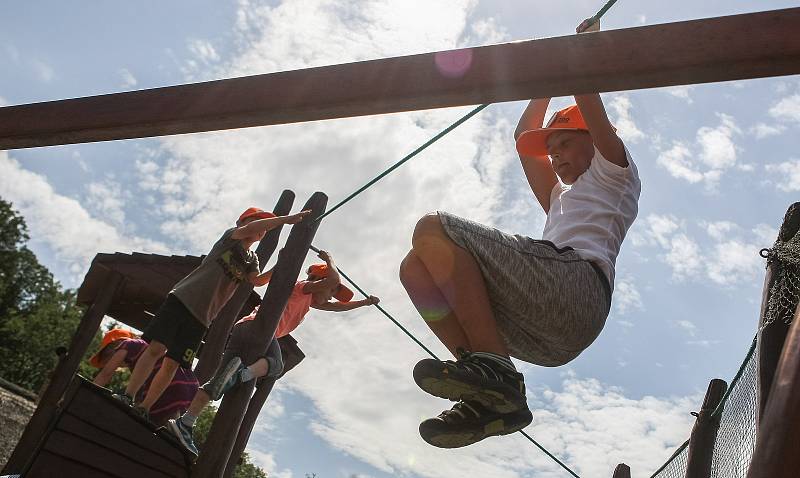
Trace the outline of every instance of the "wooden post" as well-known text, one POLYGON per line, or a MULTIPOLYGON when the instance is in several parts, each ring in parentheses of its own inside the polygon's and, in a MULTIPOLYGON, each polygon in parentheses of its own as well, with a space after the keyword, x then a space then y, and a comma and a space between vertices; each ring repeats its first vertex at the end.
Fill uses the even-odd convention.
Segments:
POLYGON ((6 149, 166 135, 327 119, 538 98, 796 74, 800 73, 800 39, 796 27, 800 22, 800 7, 779 10, 646 26, 367 61, 169 87, 0 108, 0 149, 6 149))
POLYGON ((86 311, 71 341, 69 349, 65 358, 59 362, 53 373, 47 388, 41 396, 37 407, 3 470, 2 474, 16 474, 22 471, 51 422, 56 415, 58 405, 74 376, 81 361, 100 326, 102 320, 109 308, 117 292, 123 284, 123 276, 116 272, 110 272, 106 284, 98 294, 92 304, 86 311))
MULTIPOLYGON (((223 478, 231 478, 240 461, 251 434, 256 421, 277 379, 263 379, 256 385, 256 390, 248 405, 233 448, 224 473, 223 478)), ((296 344, 294 339, 289 335, 279 339, 284 361, 284 370, 278 379, 282 377, 301 362, 305 356, 296 344)))
POLYGON ((800 444, 800 391, 800 305, 795 312, 792 324, 777 369, 770 394, 758 431, 756 445, 748 473, 746 478, 794 478, 800 475, 800 455, 798 451, 800 444))
MULTIPOLYGON (((281 316, 298 276, 319 223, 316 219, 321 216, 327 204, 327 196, 318 192, 313 194, 303 209, 309 209, 313 212, 301 222, 293 226, 287 240, 287 244, 279 258, 260 308, 254 320, 253 345, 242 354, 242 362, 246 364, 253 363, 266 349, 274 334, 281 316)), ((201 451, 193 474, 194 478, 217 478, 223 474, 227 464, 247 406, 255 386, 254 381, 248 381, 225 394, 205 443, 201 451)))
POLYGON ((709 478, 711 474, 711 467, 715 442, 720 422, 720 415, 712 416, 727 390, 727 384, 724 380, 713 379, 710 383, 701 409, 692 430, 688 447, 686 478, 709 478))
MULTIPOLYGON (((768 263, 767 268, 759 322, 758 343, 758 393, 758 413, 759 421, 766 407, 773 380, 789 329, 789 325, 781 321, 777 321, 764 327, 765 314, 770 296, 770 290, 774 282, 775 263, 768 263)), ((788 208, 779 232, 778 240, 784 242, 792 240, 800 228, 800 202, 793 204, 788 208)))
MULTIPOLYGON (((220 312, 210 327, 197 365, 193 371, 200 384, 206 383, 213 375, 219 366, 224 348, 233 325, 242 315, 251 311, 241 311, 253 289, 251 284, 241 284, 228 302, 220 312)), ((270 230, 255 250, 259 260, 259 265, 263 269, 277 247, 282 227, 270 230)), ((288 215, 296 195, 290 190, 284 190, 281 195, 273 211, 277 215, 288 215)))
POLYGON ((626 464, 622 463, 617 465, 612 478, 631 478, 631 468, 626 464))

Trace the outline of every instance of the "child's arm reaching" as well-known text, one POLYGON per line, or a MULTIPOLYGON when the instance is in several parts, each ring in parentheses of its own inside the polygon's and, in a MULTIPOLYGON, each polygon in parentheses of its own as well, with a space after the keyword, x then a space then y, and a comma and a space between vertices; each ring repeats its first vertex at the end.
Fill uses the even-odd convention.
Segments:
MULTIPOLYGON (((551 166, 549 158, 545 157, 531 156, 520 154, 522 166, 529 184, 535 196, 545 212, 549 212, 551 193, 558 181, 556 175, 551 166)), ((515 142, 524 131, 542 128, 550 98, 531 100, 521 116, 514 134, 515 142)))
POLYGON ((111 380, 117 368, 118 368, 122 365, 127 354, 127 350, 119 349, 114 352, 114 353, 98 374, 94 377, 93 383, 100 386, 106 386, 111 380))
POLYGON ((369 298, 357 301, 343 302, 332 301, 319 305, 312 304, 311 307, 320 310, 340 312, 352 310, 360 307, 378 304, 380 301, 378 297, 374 296, 370 296, 369 298))
MULTIPOLYGON (((623 143, 616 133, 608 117, 599 93, 581 95, 575 95, 575 99, 589 130, 593 142, 603 157, 610 162, 622 167, 628 167, 628 162, 623 143)), ((576 33, 599 31, 599 21, 592 22, 590 18, 582 22, 576 29, 576 33)))
POLYGON ((248 279, 251 284, 255 287, 260 287, 268 284, 274 271, 274 266, 273 268, 260 274, 256 272, 253 272, 248 275, 248 279))
POLYGON ((312 212, 309 209, 296 214, 285 216, 279 216, 272 218, 268 218, 255 220, 235 229, 232 234, 232 239, 241 239, 259 234, 281 226, 285 224, 294 224, 298 223, 306 216, 312 212))
POLYGON ((329 269, 328 274, 323 279, 306 283, 303 289, 304 293, 309 294, 331 289, 338 286, 340 282, 340 276, 331 256, 327 251, 320 251, 317 256, 325 261, 329 269))

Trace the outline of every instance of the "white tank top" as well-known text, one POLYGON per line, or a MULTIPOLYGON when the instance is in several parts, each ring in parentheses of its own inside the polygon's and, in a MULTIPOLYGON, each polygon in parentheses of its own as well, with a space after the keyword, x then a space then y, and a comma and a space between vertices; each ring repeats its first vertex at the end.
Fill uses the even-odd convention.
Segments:
POLYGON ((558 247, 570 246, 583 258, 597 264, 605 274, 613 291, 615 272, 615 262, 624 237, 637 215, 641 185, 637 169, 627 149, 625 151, 629 166, 625 168, 607 161, 595 147, 595 154, 588 169, 570 187, 558 182, 551 193, 550 207, 541 239, 552 241, 558 247))

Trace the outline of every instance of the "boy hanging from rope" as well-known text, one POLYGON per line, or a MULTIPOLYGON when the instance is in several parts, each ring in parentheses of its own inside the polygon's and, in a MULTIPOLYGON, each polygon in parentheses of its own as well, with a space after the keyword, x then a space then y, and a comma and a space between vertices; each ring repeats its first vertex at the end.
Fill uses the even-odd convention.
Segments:
MULTIPOLYGON (((547 216, 541 241, 507 233, 443 212, 427 215, 418 221, 412 239, 412 248, 401 264, 400 278, 415 306, 433 332, 455 357, 455 361, 422 360, 414 367, 414 380, 423 390, 435 396, 457 402, 451 409, 420 423, 420 435, 431 445, 445 448, 462 447, 494 435, 504 435, 523 429, 533 420, 527 404, 523 374, 518 373, 509 356, 534 364, 551 367, 567 364, 589 346, 601 332, 610 308, 615 262, 625 235, 637 215, 640 186, 637 168, 607 116, 599 94, 575 95, 576 104, 558 111, 545 127, 541 126, 550 99, 533 99, 522 114, 515 132, 516 145, 528 183, 547 216)), ((584 20, 577 32, 599 29, 599 24, 584 20)))
POLYGON ((193 427, 199 414, 210 401, 219 399, 229 390, 241 383, 262 377, 277 378, 282 374, 284 366, 278 339, 289 334, 300 325, 310 308, 327 311, 342 312, 379 303, 379 298, 371 296, 364 300, 352 301, 353 292, 340 283, 340 277, 330 255, 324 251, 320 251, 318 256, 326 262, 309 266, 307 278, 296 283, 279 321, 275 334, 264 355, 248 366, 243 365, 240 357, 245 348, 252 346, 255 323, 253 320, 258 312, 258 307, 234 325, 221 362, 223 365, 211 380, 200 388, 195 395, 186 413, 177 420, 169 420, 167 426, 185 447, 196 456, 198 452, 193 440, 193 427))
POLYGON ((178 367, 191 368, 195 353, 208 327, 242 282, 247 281, 255 286, 265 285, 269 280, 270 272, 259 274, 258 258, 250 249, 253 244, 261 240, 267 231, 286 224, 296 224, 311 212, 305 211, 292 215, 276 217, 273 213, 252 207, 241 214, 234 227, 225 231, 199 266, 176 284, 145 330, 142 338, 150 344, 141 354, 134 368, 124 393, 113 396, 122 402, 133 407, 136 395, 151 373, 155 364, 161 357, 165 357, 160 368, 153 378, 144 399, 133 408, 146 419, 151 408, 172 380, 178 367))

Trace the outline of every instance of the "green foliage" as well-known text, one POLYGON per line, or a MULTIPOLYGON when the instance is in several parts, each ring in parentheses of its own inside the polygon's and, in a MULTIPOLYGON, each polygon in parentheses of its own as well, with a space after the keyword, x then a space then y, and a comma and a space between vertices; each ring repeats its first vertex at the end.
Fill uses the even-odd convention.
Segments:
MULTIPOLYGON (((195 443, 201 451, 209 432, 217 410, 213 405, 208 405, 199 416, 194 427, 194 435, 195 443)), ((259 467, 251 463, 249 455, 245 452, 242 456, 240 462, 233 475, 234 478, 267 478, 267 474, 259 467)))
MULTIPOLYGON (((37 392, 47 380, 57 361, 56 347, 68 347, 72 336, 82 317, 82 311, 75 303, 75 291, 63 290, 61 286, 25 245, 29 238, 24 219, 13 209, 10 203, 0 198, 0 377, 37 392)), ((100 338, 99 333, 93 346, 98 346, 100 338)))

